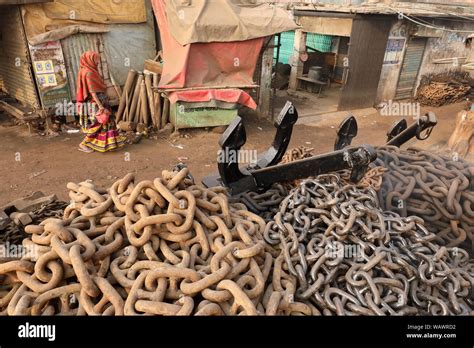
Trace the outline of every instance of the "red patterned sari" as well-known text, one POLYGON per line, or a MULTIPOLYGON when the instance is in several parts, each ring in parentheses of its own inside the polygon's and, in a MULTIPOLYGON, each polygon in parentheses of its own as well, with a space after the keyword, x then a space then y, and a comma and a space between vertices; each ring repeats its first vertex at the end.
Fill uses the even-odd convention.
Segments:
POLYGON ((98 70, 98 65, 100 61, 100 57, 98 53, 91 51, 87 51, 81 56, 80 63, 80 69, 78 74, 76 99, 79 107, 80 121, 83 131, 87 135, 79 147, 86 148, 100 152, 104 152, 114 150, 125 145, 125 138, 118 133, 112 120, 104 124, 99 123, 95 118, 95 112, 98 108, 92 94, 95 93, 102 104, 105 108, 110 109, 107 98, 105 94, 106 86, 98 70), (90 108, 91 103, 94 107, 90 108))

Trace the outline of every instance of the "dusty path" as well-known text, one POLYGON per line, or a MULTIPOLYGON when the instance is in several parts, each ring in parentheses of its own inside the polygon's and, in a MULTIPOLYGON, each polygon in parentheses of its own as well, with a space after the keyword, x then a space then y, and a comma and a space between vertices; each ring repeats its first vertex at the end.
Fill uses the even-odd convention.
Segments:
MULTIPOLYGON (((178 161, 178 157, 184 156, 188 158, 187 162, 195 178, 199 180, 208 173, 216 171, 216 159, 218 147, 219 134, 202 130, 189 131, 190 138, 181 138, 175 143, 182 145, 184 149, 175 148, 163 139, 153 140, 143 140, 138 144, 129 146, 118 152, 102 154, 98 153, 87 154, 77 151, 77 146, 81 140, 81 135, 77 134, 73 135, 65 134, 55 137, 29 136, 25 126, 14 126, 8 116, 0 113, 0 206, 16 198, 24 196, 36 191, 41 191, 47 194, 55 194, 62 199, 67 199, 66 183, 71 181, 76 182, 91 178, 100 185, 109 186, 118 178, 130 172, 136 173, 138 179, 151 179, 159 175, 163 169, 171 169, 178 161), (33 176, 44 171, 42 175, 33 176)), ((316 126, 299 125, 295 127, 290 147, 302 145, 313 147, 320 153, 332 150, 335 138, 335 129, 341 120, 331 119, 318 122, 316 126)), ((354 143, 359 144, 366 143, 374 145, 383 144, 387 130, 396 118, 371 114, 359 119, 359 134, 354 143)), ((429 141, 416 145, 438 149, 445 143, 454 127, 455 114, 462 108, 463 103, 435 109, 440 122, 429 141)), ((247 119, 246 124, 248 142, 244 148, 255 150, 259 153, 269 147, 274 135, 274 128, 270 122, 261 120, 247 119)))

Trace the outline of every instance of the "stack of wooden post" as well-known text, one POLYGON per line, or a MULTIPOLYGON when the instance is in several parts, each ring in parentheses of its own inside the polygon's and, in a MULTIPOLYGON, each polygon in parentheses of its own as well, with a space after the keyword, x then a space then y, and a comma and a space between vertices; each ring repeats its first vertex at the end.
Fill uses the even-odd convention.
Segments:
POLYGON ((167 98, 162 101, 160 93, 155 91, 158 86, 159 78, 159 74, 154 72, 147 71, 143 72, 138 72, 134 70, 130 70, 124 87, 116 117, 116 122, 121 130, 128 131, 137 131, 141 133, 150 127, 158 130, 163 128, 169 120, 169 102, 167 98))

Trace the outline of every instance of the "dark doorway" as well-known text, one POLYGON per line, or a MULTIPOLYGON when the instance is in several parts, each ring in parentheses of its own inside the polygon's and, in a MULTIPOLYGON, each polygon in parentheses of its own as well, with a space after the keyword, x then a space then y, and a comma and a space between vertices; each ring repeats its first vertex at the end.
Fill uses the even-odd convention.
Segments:
POLYGON ((344 110, 371 107, 375 102, 378 85, 390 28, 393 22, 387 17, 383 17, 367 15, 354 18, 349 46, 348 62, 344 76, 343 87, 339 106, 339 110, 344 110))

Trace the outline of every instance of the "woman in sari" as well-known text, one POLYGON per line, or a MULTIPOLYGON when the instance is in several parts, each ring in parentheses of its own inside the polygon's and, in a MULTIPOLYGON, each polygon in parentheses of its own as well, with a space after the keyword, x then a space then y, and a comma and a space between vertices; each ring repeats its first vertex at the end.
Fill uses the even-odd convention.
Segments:
POLYGON ((82 54, 80 61, 80 68, 77 80, 77 93, 76 98, 79 109, 81 127, 86 136, 79 146, 79 150, 83 152, 90 153, 94 151, 102 152, 111 151, 121 147, 125 144, 124 136, 120 136, 112 120, 102 116, 110 114, 110 108, 106 94, 106 86, 99 72, 98 67, 100 60, 100 55, 92 51, 88 51, 82 54))

